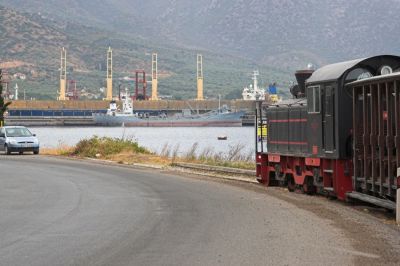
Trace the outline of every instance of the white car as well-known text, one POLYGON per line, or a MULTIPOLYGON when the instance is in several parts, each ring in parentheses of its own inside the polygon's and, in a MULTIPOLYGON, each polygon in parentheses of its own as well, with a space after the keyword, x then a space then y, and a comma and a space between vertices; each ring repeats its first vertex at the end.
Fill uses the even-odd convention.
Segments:
POLYGON ((35 154, 39 154, 39 141, 35 134, 32 134, 26 127, 20 126, 5 126, 0 128, 0 150, 4 151, 6 154, 10 154, 13 152, 19 152, 19 154, 23 154, 23 152, 32 152, 35 154))

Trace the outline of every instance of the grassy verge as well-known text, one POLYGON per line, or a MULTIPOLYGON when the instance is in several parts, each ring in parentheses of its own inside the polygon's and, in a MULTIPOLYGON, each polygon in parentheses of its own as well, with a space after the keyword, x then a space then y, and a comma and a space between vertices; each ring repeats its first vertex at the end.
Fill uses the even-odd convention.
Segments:
POLYGON ((67 156, 68 156, 72 153, 73 149, 74 148, 63 143, 59 143, 57 147, 55 148, 40 148, 40 153, 46 155, 67 156))
POLYGON ((120 138, 99 137, 95 136, 89 139, 84 139, 79 142, 73 147, 69 147, 65 145, 61 144, 55 149, 42 149, 42 154, 68 156, 96 158, 109 160, 124 164, 128 164, 139 163, 161 165, 165 166, 180 162, 195 163, 210 165, 247 169, 255 169, 255 165, 252 152, 244 155, 244 145, 236 145, 229 148, 228 152, 224 153, 220 152, 218 153, 214 152, 212 148, 205 148, 201 151, 199 150, 198 143, 194 143, 190 149, 186 151, 180 151, 179 145, 173 146, 165 144, 162 150, 158 154, 151 152, 138 144, 134 139, 120 138))
POLYGON ((172 147, 167 144, 165 144, 159 156, 170 158, 172 164, 178 162, 183 162, 204 164, 208 165, 230 167, 234 168, 249 169, 255 169, 254 152, 246 153, 244 152, 245 146, 241 144, 230 146, 226 153, 220 152, 216 152, 210 147, 206 147, 202 150, 200 150, 198 143, 194 143, 190 149, 186 151, 180 152, 179 150, 179 146, 172 147))

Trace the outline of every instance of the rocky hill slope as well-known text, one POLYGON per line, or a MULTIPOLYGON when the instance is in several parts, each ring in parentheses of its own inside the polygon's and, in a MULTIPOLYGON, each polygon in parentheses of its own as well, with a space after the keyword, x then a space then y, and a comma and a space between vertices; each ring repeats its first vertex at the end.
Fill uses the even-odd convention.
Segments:
POLYGON ((0 0, 4 4, 25 10, 40 12, 49 16, 78 21, 115 30, 133 33, 148 39, 159 41, 163 44, 170 43, 181 46, 200 48, 238 55, 255 60, 260 63, 293 69, 309 61, 319 65, 330 62, 383 53, 400 53, 397 37, 400 21, 395 18, 400 10, 400 0, 360 0, 356 1, 340 0, 207 0, 188 1, 184 0, 149 0, 145 1, 133 0, 54 0, 50 1, 34 0, 0 0))
MULTIPOLYGON (((117 33, 110 30, 93 27, 50 17, 43 14, 22 13, 8 8, 0 7, 0 67, 11 73, 22 73, 27 75, 27 81, 20 81, 19 85, 27 89, 28 97, 43 98, 55 98, 57 94, 61 46, 67 48, 68 78, 77 80, 79 87, 92 94, 99 96, 99 88, 105 85, 106 49, 111 45, 114 51, 115 88, 121 83, 122 87, 132 87, 133 83, 122 82, 118 79, 125 76, 132 76, 132 72, 136 69, 145 69, 148 74, 151 68, 151 53, 155 50, 159 55, 159 71, 160 75, 159 88, 160 93, 164 95, 171 95, 176 98, 193 98, 196 94, 196 53, 200 50, 186 49, 180 48, 166 44, 162 45, 133 35, 117 33)), ((255 68, 259 68, 249 60, 227 55, 213 53, 208 51, 199 51, 204 54, 205 91, 206 97, 217 98, 219 94, 228 97, 239 97, 243 86, 250 82, 249 73, 255 68)), ((260 72, 270 79, 264 80, 264 84, 274 81, 282 82, 288 79, 288 74, 270 68, 260 67, 260 72)))

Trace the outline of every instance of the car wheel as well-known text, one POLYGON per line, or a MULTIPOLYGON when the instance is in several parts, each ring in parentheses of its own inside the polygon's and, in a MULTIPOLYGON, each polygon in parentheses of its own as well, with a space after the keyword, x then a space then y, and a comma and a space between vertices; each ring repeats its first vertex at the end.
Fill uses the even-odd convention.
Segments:
POLYGON ((33 153, 34 154, 36 155, 39 154, 39 150, 34 150, 33 153))
POLYGON ((6 144, 4 147, 5 154, 10 155, 11 153, 11 152, 6 144))

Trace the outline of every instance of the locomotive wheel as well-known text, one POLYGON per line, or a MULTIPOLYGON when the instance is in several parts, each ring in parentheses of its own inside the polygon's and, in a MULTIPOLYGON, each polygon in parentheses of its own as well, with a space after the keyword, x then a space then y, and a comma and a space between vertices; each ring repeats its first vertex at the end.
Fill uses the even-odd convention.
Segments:
POLYGON ((302 185, 302 189, 303 193, 310 195, 314 194, 316 192, 316 188, 313 184, 313 179, 308 177, 304 182, 303 187, 302 185))
POLYGON ((292 176, 288 176, 287 179, 287 187, 290 192, 294 192, 296 187, 296 185, 294 181, 294 178, 292 176))
POLYGON ((284 187, 285 185, 285 181, 280 180, 279 182, 278 180, 278 186, 280 187, 284 187))

